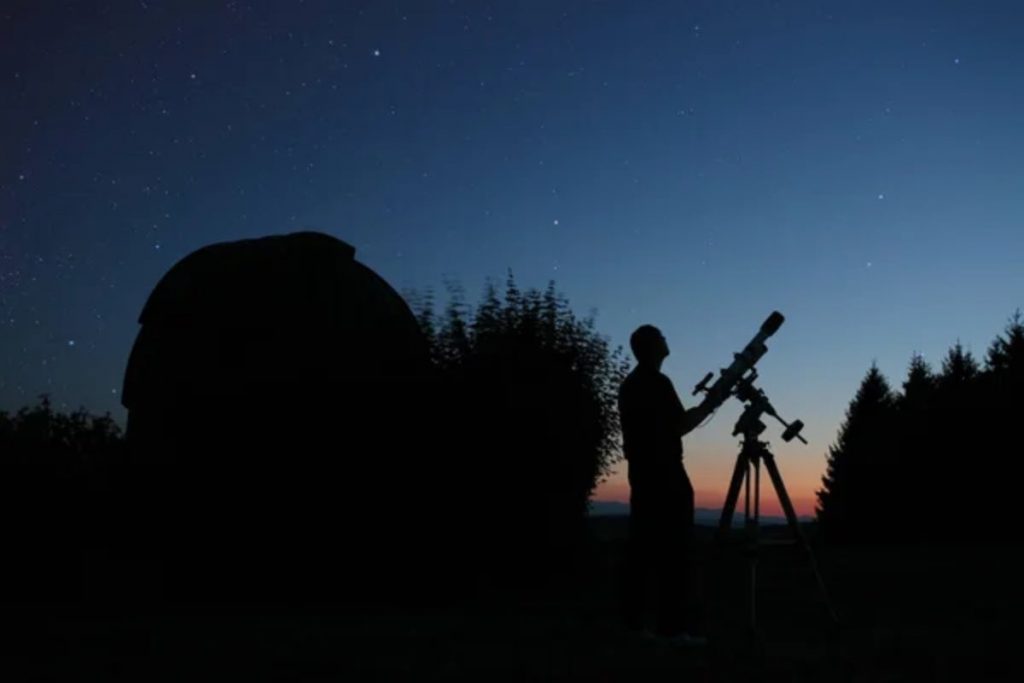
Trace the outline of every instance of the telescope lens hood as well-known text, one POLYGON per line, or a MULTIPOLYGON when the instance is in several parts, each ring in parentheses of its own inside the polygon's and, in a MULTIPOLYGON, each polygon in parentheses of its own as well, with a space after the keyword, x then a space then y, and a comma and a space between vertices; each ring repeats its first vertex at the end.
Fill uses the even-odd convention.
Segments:
POLYGON ((773 335, 782 325, 785 319, 781 313, 774 310, 761 326, 761 333, 767 336, 773 335))

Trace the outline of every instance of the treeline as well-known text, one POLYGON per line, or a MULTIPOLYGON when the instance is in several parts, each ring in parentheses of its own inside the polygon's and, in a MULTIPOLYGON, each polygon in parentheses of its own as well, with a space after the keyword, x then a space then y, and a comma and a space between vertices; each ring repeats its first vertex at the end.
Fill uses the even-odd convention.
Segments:
POLYGON ((895 390, 874 365, 867 373, 850 404, 835 443, 830 447, 816 514, 826 542, 884 543, 945 542, 960 543, 1008 541, 1016 524, 1016 489, 1024 453, 1020 436, 1024 420, 1024 323, 1019 310, 988 348, 981 363, 958 342, 935 369, 919 355, 912 356, 901 390, 895 390))

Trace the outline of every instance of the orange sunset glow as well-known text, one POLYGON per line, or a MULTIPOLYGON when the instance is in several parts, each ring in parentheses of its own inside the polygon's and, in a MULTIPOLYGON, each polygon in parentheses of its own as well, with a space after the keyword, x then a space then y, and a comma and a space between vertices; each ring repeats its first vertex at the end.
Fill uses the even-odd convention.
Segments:
MULTIPOLYGON (((695 504, 696 508, 721 509, 735 462, 735 455, 722 454, 717 457, 711 457, 705 451, 686 455, 684 463, 695 493, 695 504)), ((786 487, 798 516, 814 516, 816 502, 815 491, 820 487, 821 469, 811 466, 797 469, 777 455, 776 460, 780 468, 786 487)), ((598 485, 593 496, 593 501, 602 501, 628 503, 630 491, 626 473, 626 461, 621 461, 615 467, 612 475, 598 485)), ((782 515, 783 511, 766 472, 762 471, 761 480, 761 512, 765 515, 782 515)), ((742 496, 737 505, 737 513, 742 512, 742 496)))

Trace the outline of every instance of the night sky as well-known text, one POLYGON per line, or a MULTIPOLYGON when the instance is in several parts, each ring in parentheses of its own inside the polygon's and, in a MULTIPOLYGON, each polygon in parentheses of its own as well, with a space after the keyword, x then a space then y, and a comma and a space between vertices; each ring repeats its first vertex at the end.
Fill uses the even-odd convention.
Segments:
MULTIPOLYGON (((14 410, 47 391, 58 406, 124 415, 118 394, 141 307, 160 276, 186 253, 212 242, 306 229, 328 232, 357 246, 357 257, 400 290, 442 290, 445 278, 460 281, 474 302, 488 277, 501 281, 510 267, 522 287, 543 287, 552 278, 581 315, 596 309, 599 330, 622 346, 641 322, 661 326, 673 351, 664 368, 683 398, 706 371, 727 365, 774 308, 788 316, 759 365, 763 385, 784 417, 804 419, 810 446, 782 444, 775 426, 767 432, 800 512, 810 512, 827 451, 853 392, 872 361, 898 386, 915 350, 935 364, 958 338, 979 357, 1024 298, 1024 8, 1020 2, 374 2, 40 2, 3 2, 0 34, 0 409, 14 410)), ((686 463, 702 506, 719 507, 737 449, 730 432, 739 407, 731 404, 686 441, 686 463)), ((621 472, 600 490, 601 497, 622 499, 627 493, 621 472)))

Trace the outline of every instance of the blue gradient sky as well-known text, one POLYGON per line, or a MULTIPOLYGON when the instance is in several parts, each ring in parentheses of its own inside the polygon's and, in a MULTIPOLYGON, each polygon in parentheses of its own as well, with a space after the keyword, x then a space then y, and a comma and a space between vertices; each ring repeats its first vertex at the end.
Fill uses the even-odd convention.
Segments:
MULTIPOLYGON (((164 271, 190 251, 210 242, 301 229, 322 229, 356 245, 359 258, 401 290, 442 288, 442 278, 456 278, 474 298, 488 276, 501 279, 510 267, 522 285, 543 287, 552 277, 581 314, 597 308, 599 329, 621 345, 641 322, 662 326, 673 351, 664 368, 682 394, 744 345, 773 308, 788 316, 760 365, 764 385, 784 415, 805 419, 810 446, 775 445, 783 475, 806 512, 844 409, 872 361, 897 385, 914 350, 935 362, 957 338, 979 355, 1024 299, 1024 6, 1017 2, 172 2, 106 3, 14 2, 0 10, 0 407, 13 409, 48 391, 57 403, 122 414, 117 394, 143 300, 164 271)), ((728 405, 709 426, 687 438, 687 465, 703 505, 718 504, 736 451, 730 428, 739 410, 728 405)), ((601 495, 622 498, 625 484, 617 474, 601 495)))

